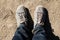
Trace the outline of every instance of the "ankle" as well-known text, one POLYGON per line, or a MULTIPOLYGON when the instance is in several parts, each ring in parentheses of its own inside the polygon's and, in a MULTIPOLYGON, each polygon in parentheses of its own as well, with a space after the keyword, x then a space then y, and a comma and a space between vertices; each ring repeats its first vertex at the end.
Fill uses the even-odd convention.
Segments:
POLYGON ((36 25, 44 26, 44 22, 40 22, 42 23, 34 23, 34 29, 36 25))

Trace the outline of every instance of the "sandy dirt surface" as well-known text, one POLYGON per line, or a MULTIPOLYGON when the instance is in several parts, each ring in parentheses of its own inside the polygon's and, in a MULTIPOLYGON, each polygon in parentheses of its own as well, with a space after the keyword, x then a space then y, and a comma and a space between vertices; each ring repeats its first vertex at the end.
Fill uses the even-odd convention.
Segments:
POLYGON ((34 19, 34 11, 37 5, 42 5, 47 9, 49 13, 49 17, 52 29, 55 31, 53 32, 55 36, 56 36, 60 37, 60 0, 0 0, 0 40, 11 40, 17 28, 16 25, 16 21, 15 16, 17 7, 22 4, 26 6, 29 10, 33 19, 34 19))

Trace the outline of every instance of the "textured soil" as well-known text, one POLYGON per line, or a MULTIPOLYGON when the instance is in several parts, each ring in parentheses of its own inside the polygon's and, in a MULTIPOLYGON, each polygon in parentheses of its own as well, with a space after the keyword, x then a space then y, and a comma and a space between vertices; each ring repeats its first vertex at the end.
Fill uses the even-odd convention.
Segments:
POLYGON ((48 10, 49 18, 51 24, 51 28, 54 30, 53 33, 54 35, 59 37, 60 39, 60 0, 0 0, 0 40, 11 40, 17 28, 16 25, 16 21, 15 16, 17 7, 22 4, 26 6, 29 10, 33 19, 34 19, 34 11, 37 5, 42 5, 48 10))

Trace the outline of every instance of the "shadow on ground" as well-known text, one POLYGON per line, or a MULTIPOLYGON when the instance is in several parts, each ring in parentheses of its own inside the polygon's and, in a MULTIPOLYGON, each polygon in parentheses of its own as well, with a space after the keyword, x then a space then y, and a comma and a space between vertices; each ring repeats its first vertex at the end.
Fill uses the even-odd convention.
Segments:
POLYGON ((48 10, 45 8, 44 9, 44 13, 45 13, 47 14, 43 17, 45 17, 44 20, 45 18, 44 22, 45 22, 44 28, 46 32, 47 36, 47 39, 50 40, 60 40, 58 36, 56 36, 52 33, 55 31, 51 28, 51 24, 49 20, 48 10))
POLYGON ((26 16, 27 20, 28 21, 26 21, 28 25, 27 25, 31 32, 33 28, 33 23, 34 25, 33 20, 28 9, 29 8, 25 8, 25 10, 26 14, 24 14, 28 16, 26 16))
POLYGON ((25 13, 27 14, 24 14, 28 16, 26 16, 27 20, 26 23, 27 21, 27 28, 29 29, 29 33, 28 36, 29 34, 29 39, 32 40, 33 34, 32 33, 33 25, 33 23, 34 25, 33 20, 28 9, 29 8, 25 8, 25 13))

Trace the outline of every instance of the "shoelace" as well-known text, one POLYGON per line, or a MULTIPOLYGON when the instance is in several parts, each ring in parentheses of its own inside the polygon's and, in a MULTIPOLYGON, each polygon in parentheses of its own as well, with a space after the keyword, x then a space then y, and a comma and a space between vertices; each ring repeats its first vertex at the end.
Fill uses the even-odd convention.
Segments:
POLYGON ((37 15, 37 22, 41 22, 42 17, 42 13, 38 12, 37 15))
POLYGON ((21 21, 25 20, 24 13, 25 12, 22 12, 18 14, 21 20, 21 21))

